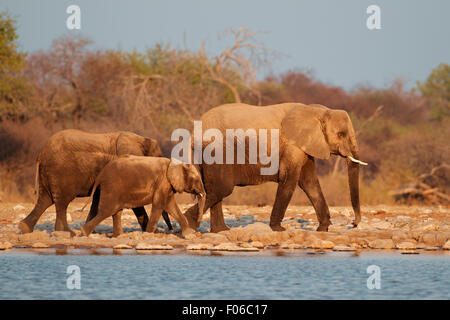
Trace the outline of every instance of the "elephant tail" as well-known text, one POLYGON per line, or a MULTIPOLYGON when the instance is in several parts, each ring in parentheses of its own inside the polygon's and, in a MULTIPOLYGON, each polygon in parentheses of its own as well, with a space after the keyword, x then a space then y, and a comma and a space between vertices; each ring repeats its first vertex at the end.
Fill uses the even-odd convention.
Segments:
POLYGON ((35 178, 34 195, 37 197, 39 193, 39 162, 38 160, 36 164, 35 174, 35 178))
POLYGON ((90 221, 92 219, 97 215, 99 202, 100 198, 100 187, 98 182, 96 182, 93 188, 90 196, 88 202, 86 202, 85 206, 90 202, 92 202, 88 217, 87 216, 86 222, 90 221))
POLYGON ((99 183, 98 182, 96 178, 96 182, 95 180, 94 185, 92 189, 91 188, 91 193, 88 199, 80 210, 82 212, 83 212, 87 205, 93 200, 95 192, 97 188, 99 183))

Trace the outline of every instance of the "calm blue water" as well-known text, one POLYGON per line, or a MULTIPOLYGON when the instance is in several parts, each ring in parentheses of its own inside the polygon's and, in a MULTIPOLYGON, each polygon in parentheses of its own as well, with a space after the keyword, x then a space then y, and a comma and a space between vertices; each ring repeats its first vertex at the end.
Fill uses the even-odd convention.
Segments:
POLYGON ((179 254, 114 255, 109 251, 93 253, 87 250, 73 250, 64 255, 55 255, 55 251, 33 251, 18 250, 0 253, 0 299, 450 299, 450 274, 449 269, 450 255, 409 255, 378 253, 365 253, 355 257, 352 253, 337 253, 315 254, 300 253, 277 256, 273 253, 265 254, 238 254, 223 256, 179 254), (81 290, 69 290, 65 283, 69 276, 66 272, 69 265, 79 265, 81 273, 81 290), (368 277, 367 267, 371 265, 378 265, 381 271, 381 289, 368 290, 366 282, 368 277))

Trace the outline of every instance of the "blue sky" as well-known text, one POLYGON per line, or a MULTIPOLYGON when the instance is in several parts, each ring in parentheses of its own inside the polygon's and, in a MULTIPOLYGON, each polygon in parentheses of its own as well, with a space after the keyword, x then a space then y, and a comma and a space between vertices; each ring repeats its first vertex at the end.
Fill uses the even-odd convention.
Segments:
POLYGON ((20 49, 30 52, 40 49, 48 49, 54 39, 63 34, 81 34, 93 40, 95 47, 109 49, 144 50, 158 42, 168 43, 177 48, 199 49, 203 40, 207 41, 207 49, 210 54, 216 54, 227 44, 226 39, 219 40, 218 35, 227 28, 237 28, 244 25, 255 31, 265 32, 257 38, 266 46, 279 52, 284 56, 272 63, 271 69, 260 70, 260 78, 271 72, 278 74, 293 69, 313 70, 317 78, 323 82, 351 89, 360 84, 386 88, 398 77, 403 78, 408 89, 424 79, 441 62, 450 63, 450 1, 446 0, 369 0, 225 0, 126 0, 0 0, 0 11, 7 11, 17 19, 20 49), (368 30, 366 26, 366 7, 376 3, 381 9, 381 30, 368 30), (67 30, 66 25, 67 14, 65 9, 73 3, 81 7, 81 30, 67 30))

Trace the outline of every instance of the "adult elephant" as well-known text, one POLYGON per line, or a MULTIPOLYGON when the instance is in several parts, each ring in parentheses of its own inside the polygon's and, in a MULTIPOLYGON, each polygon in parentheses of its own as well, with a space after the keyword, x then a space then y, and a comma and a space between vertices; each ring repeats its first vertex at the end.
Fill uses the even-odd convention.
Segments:
MULTIPOLYGON (((36 167, 36 190, 38 198, 34 208, 27 217, 18 224, 22 233, 28 233, 33 231, 35 225, 44 211, 51 205, 55 203, 56 213, 55 231, 69 231, 74 234, 69 228, 67 222, 66 210, 70 202, 77 197, 84 197, 90 195, 96 177, 109 161, 121 155, 155 156, 160 157, 162 153, 158 142, 154 139, 143 137, 133 133, 124 131, 100 134, 85 132, 71 129, 57 132, 48 141, 38 156, 36 167)), ((144 208, 140 207, 133 209, 143 231, 147 228, 148 217, 144 208)), ((119 214, 113 219, 115 235, 121 232, 121 219, 119 214)), ((163 216, 170 229, 170 221, 166 212, 163 216)))
MULTIPOLYGON (((226 130, 242 129, 246 134, 252 129, 261 133, 257 135, 258 145, 262 136, 260 129, 278 129, 279 137, 279 146, 275 152, 279 160, 279 169, 273 174, 263 175, 260 169, 268 166, 262 164, 258 157, 256 164, 249 164, 249 136, 231 140, 235 151, 244 145, 245 155, 245 164, 235 164, 200 163, 200 167, 207 196, 205 211, 210 208, 211 232, 229 230, 224 221, 221 200, 231 194, 235 186, 255 185, 271 181, 279 183, 270 219, 270 225, 273 231, 285 231, 281 223, 293 193, 297 185, 305 192, 314 207, 319 222, 318 231, 327 231, 330 224, 330 214, 317 177, 314 158, 328 159, 331 154, 339 155, 347 159, 349 185, 351 201, 355 216, 353 227, 357 226, 361 219, 359 196, 359 164, 365 164, 359 160, 358 148, 354 130, 347 112, 340 110, 333 110, 321 105, 306 105, 299 103, 287 103, 261 107, 238 103, 219 106, 209 110, 201 118, 203 133, 210 129, 218 129, 223 137, 227 136, 226 130)), ((198 206, 192 206, 185 214, 191 227, 198 227, 197 216, 198 206)), ((202 152, 209 143, 202 142, 202 152)), ((228 151, 224 145, 224 154, 228 151)), ((270 143, 267 134, 265 138, 270 143)))

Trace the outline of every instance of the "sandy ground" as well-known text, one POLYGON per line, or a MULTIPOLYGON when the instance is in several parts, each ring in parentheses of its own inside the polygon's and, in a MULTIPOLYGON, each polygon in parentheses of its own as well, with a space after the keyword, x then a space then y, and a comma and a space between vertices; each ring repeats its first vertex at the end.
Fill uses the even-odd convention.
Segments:
MULTIPOLYGON (((292 251, 297 250, 338 251, 385 250, 398 250, 403 253, 412 253, 439 252, 446 254, 450 253, 450 206, 429 207, 383 206, 362 206, 363 219, 358 228, 350 228, 354 213, 350 207, 330 207, 332 223, 327 233, 313 231, 319 226, 313 208, 308 206, 289 206, 282 224, 287 230, 283 232, 272 232, 268 223, 272 206, 257 207, 224 205, 225 221, 232 229, 217 234, 209 233, 209 210, 205 215, 198 232, 187 239, 182 238, 179 227, 175 222, 175 232, 168 232, 162 220, 158 225, 157 233, 142 233, 132 210, 125 210, 122 216, 123 234, 116 238, 112 238, 112 219, 107 219, 97 228, 95 233, 87 237, 80 236, 80 227, 84 222, 88 212, 88 208, 80 212, 85 200, 79 199, 69 205, 68 223, 78 236, 73 237, 67 232, 54 232, 55 211, 54 206, 48 208, 39 221, 33 233, 21 234, 17 226, 19 221, 27 215, 33 207, 33 203, 0 203, 0 251, 15 248, 32 248, 36 249, 55 248, 113 248, 119 250, 171 250, 175 252, 196 250, 240 252, 255 252, 271 250, 292 251)), ((182 212, 191 205, 180 205, 182 212)))

